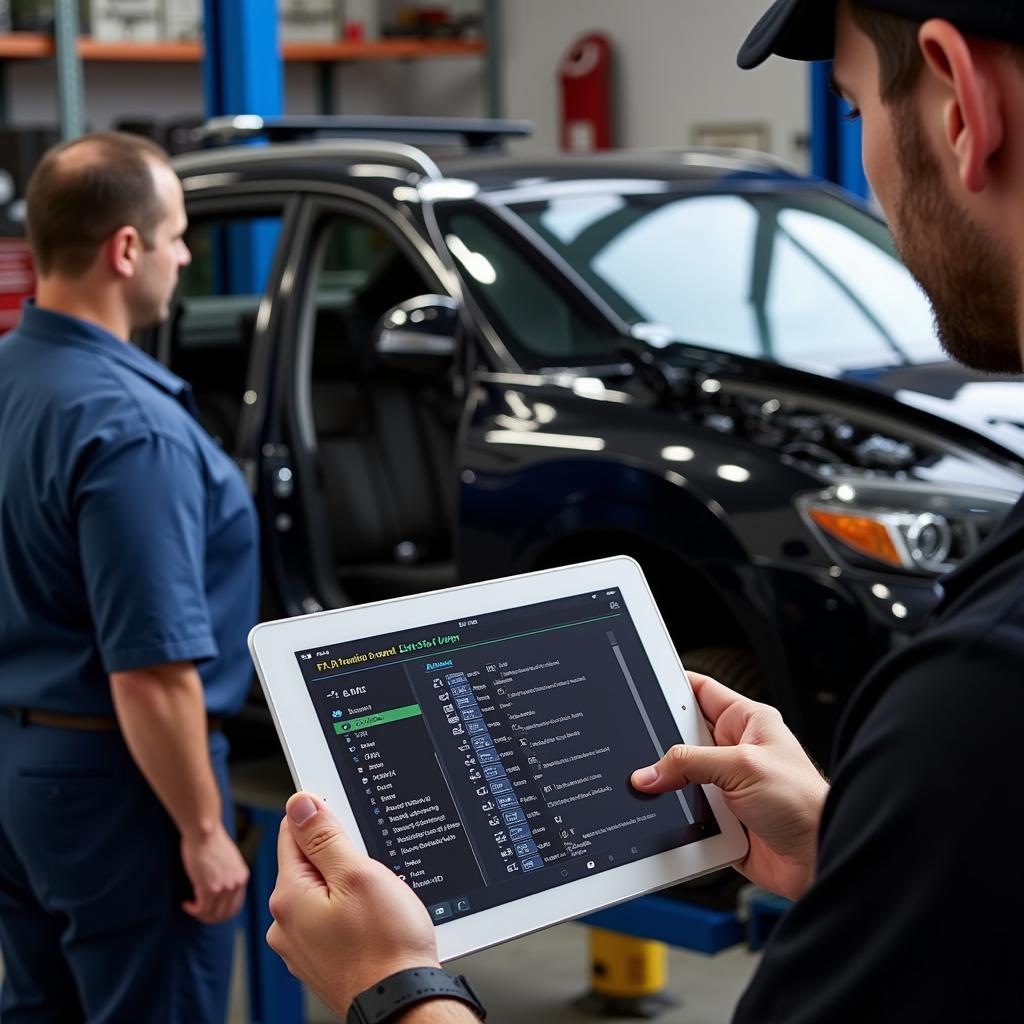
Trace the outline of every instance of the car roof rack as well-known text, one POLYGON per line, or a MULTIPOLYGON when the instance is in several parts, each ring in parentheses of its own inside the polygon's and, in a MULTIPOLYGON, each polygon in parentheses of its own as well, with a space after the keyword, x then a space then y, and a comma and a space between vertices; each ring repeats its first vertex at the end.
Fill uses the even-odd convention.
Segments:
POLYGON ((196 139, 221 144, 236 141, 263 139, 270 142, 286 142, 323 138, 356 137, 415 142, 416 144, 460 142, 472 150, 497 149, 505 139, 529 137, 533 131, 532 122, 502 119, 386 116, 294 116, 266 117, 245 114, 211 118, 196 131, 196 139))
POLYGON ((217 147, 192 151, 172 157, 172 165, 181 176, 190 177, 210 170, 223 170, 226 161, 248 165, 256 163, 289 161, 295 159, 324 158, 375 162, 403 168, 427 180, 436 180, 442 177, 440 170, 427 153, 408 144, 377 139, 348 139, 325 139, 289 144, 271 144, 264 146, 217 147))

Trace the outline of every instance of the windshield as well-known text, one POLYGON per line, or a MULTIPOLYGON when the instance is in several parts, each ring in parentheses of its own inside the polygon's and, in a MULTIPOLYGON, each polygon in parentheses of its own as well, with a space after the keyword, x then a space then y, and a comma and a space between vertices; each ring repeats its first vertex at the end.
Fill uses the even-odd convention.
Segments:
POLYGON ((888 230, 870 215, 835 197, 821 193, 627 195, 589 192, 508 206, 551 247, 640 335, 654 341, 672 339, 838 375, 898 365, 943 361, 927 300, 894 252, 888 230))

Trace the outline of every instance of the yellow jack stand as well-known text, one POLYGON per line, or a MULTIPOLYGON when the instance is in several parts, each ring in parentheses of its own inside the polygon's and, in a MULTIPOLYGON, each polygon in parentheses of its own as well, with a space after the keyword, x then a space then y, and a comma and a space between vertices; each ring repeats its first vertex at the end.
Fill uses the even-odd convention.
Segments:
POLYGON ((597 1015, 654 1018, 680 1002, 663 991, 667 981, 667 946, 663 943, 595 928, 590 928, 591 991, 576 1002, 578 1007, 597 1015))

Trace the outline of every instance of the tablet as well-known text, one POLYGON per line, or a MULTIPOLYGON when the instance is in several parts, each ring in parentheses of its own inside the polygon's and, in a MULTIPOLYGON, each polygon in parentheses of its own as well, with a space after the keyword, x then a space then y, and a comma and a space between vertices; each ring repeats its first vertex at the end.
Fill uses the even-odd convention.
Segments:
POLYGON ((436 927, 440 958, 444 961, 720 868, 746 856, 747 838, 716 788, 696 786, 654 797, 639 794, 628 782, 633 770, 652 763, 675 743, 712 743, 707 728, 639 565, 627 556, 608 559, 257 625, 249 635, 250 649, 296 785, 325 796, 357 845, 404 880, 424 903, 436 927))

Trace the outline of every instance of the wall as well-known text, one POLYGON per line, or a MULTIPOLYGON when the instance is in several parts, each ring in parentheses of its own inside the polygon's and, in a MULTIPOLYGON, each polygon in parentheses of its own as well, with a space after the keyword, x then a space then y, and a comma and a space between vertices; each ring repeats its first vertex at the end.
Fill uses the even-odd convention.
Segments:
MULTIPOLYGON (((556 73, 560 56, 576 36, 593 28, 608 32, 614 40, 617 64, 618 143, 630 147, 689 145, 693 127, 699 124, 764 122, 769 126, 771 150, 793 163, 804 165, 806 158, 796 141, 808 126, 808 72, 802 65, 775 59, 753 74, 738 71, 734 56, 742 39, 767 4, 767 0, 504 0, 502 34, 505 113, 534 121, 537 134, 520 149, 545 150, 557 146, 558 100, 556 73)), ((483 61, 475 57, 414 63, 355 64, 337 68, 335 107, 343 113, 396 113, 480 116, 485 110, 483 61)), ((168 117, 202 111, 201 74, 196 65, 87 65, 85 75, 88 120, 91 128, 104 128, 121 115, 168 117)), ((52 64, 11 61, 7 68, 9 117, 15 123, 42 123, 56 119, 52 64)), ((316 113, 319 96, 315 67, 292 64, 286 68, 286 105, 288 113, 316 113)), ((449 0, 448 6, 459 12, 478 9, 478 0, 449 0)))
POLYGON ((617 144, 627 147, 690 145, 692 129, 696 124, 765 122, 769 127, 771 151, 803 167, 808 159, 796 139, 806 133, 809 120, 809 78, 806 66, 776 59, 752 73, 738 70, 734 58, 744 37, 768 5, 766 0, 505 0, 506 105, 508 114, 532 118, 537 128, 531 147, 550 150, 558 143, 558 96, 555 77, 560 56, 577 35, 595 28, 611 35, 617 60, 617 144))

